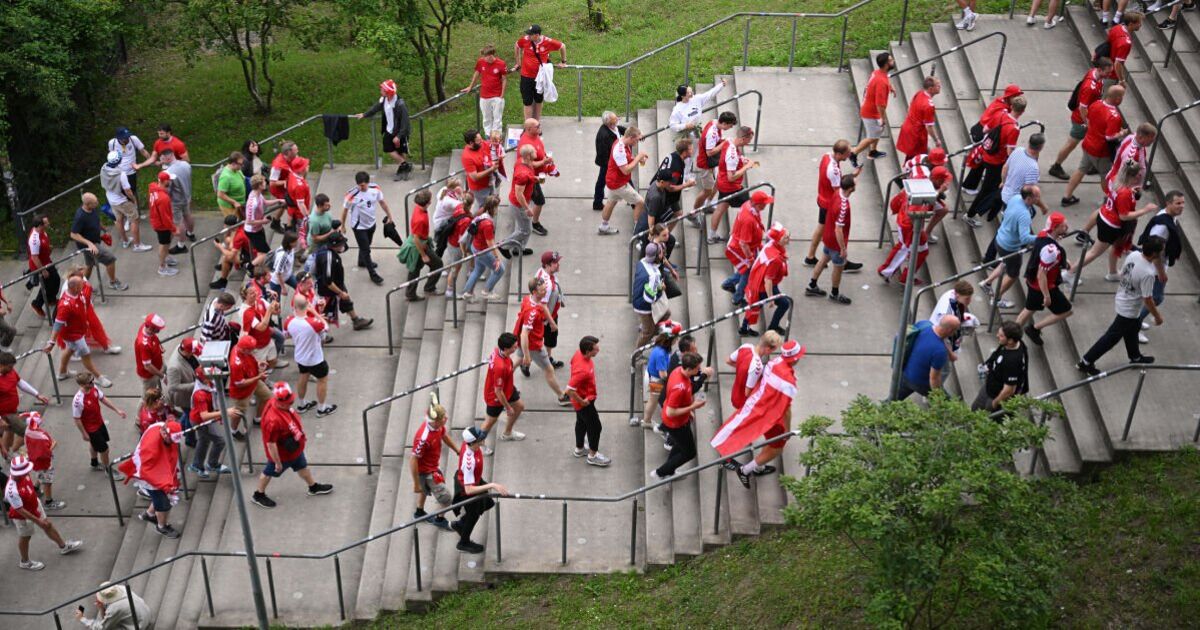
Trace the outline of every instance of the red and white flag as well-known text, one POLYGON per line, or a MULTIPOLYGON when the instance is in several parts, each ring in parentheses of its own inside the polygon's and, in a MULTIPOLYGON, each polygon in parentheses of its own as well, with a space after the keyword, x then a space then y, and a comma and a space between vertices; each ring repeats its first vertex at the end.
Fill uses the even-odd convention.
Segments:
POLYGON ((182 440, 181 427, 177 422, 170 421, 165 423, 168 429, 168 441, 164 442, 161 428, 164 423, 158 422, 150 425, 143 434, 131 457, 118 465, 118 469, 126 475, 126 483, 135 478, 158 490, 169 493, 174 491, 178 486, 177 470, 178 458, 177 438, 182 440))
POLYGON ((765 434, 770 427, 783 421, 786 413, 796 395, 797 389, 794 365, 806 351, 793 340, 784 345, 783 355, 771 360, 755 388, 741 408, 728 418, 709 443, 723 456, 728 456, 750 445, 756 439, 765 434))

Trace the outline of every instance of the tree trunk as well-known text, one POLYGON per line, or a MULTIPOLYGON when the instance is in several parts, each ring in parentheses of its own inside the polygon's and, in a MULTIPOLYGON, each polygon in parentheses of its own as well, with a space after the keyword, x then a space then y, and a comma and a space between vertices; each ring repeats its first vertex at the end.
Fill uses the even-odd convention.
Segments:
POLYGON ((264 113, 270 113, 273 109, 273 95, 275 87, 275 83, 270 74, 269 68, 270 52, 270 41, 272 26, 270 19, 266 19, 262 24, 259 35, 259 50, 261 58, 261 75, 267 86, 265 101, 265 110, 260 110, 264 113))

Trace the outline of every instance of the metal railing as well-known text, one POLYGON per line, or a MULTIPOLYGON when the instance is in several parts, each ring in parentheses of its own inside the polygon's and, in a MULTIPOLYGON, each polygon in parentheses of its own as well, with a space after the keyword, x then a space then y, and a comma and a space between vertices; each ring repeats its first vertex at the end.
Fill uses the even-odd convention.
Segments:
MULTIPOLYGON (((244 220, 230 226, 227 226, 215 233, 206 237, 202 238, 191 244, 188 248, 188 253, 190 261, 195 293, 197 303, 203 303, 203 297, 201 290, 195 256, 195 249, 203 244, 217 239, 222 237, 231 231, 241 228, 245 224, 244 220)), ((236 269, 237 263, 235 260, 234 266, 236 269)))
POLYGON ((999 36, 1001 40, 999 55, 997 59, 991 92, 991 96, 995 96, 1007 45, 1007 35, 1000 31, 994 31, 958 45, 901 69, 897 69, 888 74, 890 79, 952 54, 993 37, 999 36))
POLYGON ((372 474, 372 463, 369 432, 368 427, 368 413, 372 410, 413 395, 421 391, 435 387, 443 382, 454 379, 465 374, 476 370, 487 365, 489 361, 481 361, 474 364, 440 376, 429 382, 389 396, 371 403, 365 407, 361 413, 366 469, 368 475, 372 474))
MULTIPOLYGON (((427 182, 411 189, 405 194, 403 204, 405 221, 404 222, 405 232, 406 236, 411 234, 411 229, 410 206, 411 199, 418 191, 431 189, 435 186, 446 182, 452 178, 466 174, 466 168, 462 168, 458 170, 453 171, 438 179, 427 182)), ((505 148, 501 160, 511 151, 515 151, 516 147, 505 148)), ((493 192, 503 200, 502 194, 493 188, 493 192)))
MULTIPOLYGON (((38 353, 45 355, 49 368, 49 375, 55 394, 55 400, 57 404, 61 404, 63 400, 58 383, 57 372, 55 369, 52 354, 44 350, 45 344, 39 345, 35 343, 31 349, 26 351, 15 357, 15 360, 18 361, 38 353)), ((52 343, 53 339, 52 337, 47 343, 52 343)))
MULTIPOLYGON (((691 40, 718 27, 745 17, 742 45, 742 66, 744 70, 748 65, 751 22, 753 18, 773 18, 790 19, 792 23, 788 60, 788 72, 792 71, 795 59, 797 24, 800 19, 842 19, 838 67, 841 72, 845 66, 848 24, 850 15, 876 0, 861 0, 855 4, 835 13, 822 13, 742 12, 734 13, 619 65, 587 65, 567 64, 564 69, 574 69, 576 73, 577 99, 577 121, 582 119, 583 70, 609 71, 625 70, 625 121, 631 119, 632 71, 637 64, 681 44, 685 45, 683 84, 690 84, 691 40)), ((903 41, 906 27, 909 1, 904 0, 898 40, 903 41)))
MULTIPOLYGON (((114 505, 114 515, 117 519, 119 526, 123 527, 125 519, 118 492, 114 469, 121 463, 133 457, 132 452, 111 460, 105 470, 107 476, 114 505)), ((175 444, 177 456, 177 471, 184 497, 190 499, 191 491, 187 485, 186 466, 183 450, 182 442, 175 444)), ((187 428, 182 430, 179 435, 184 436, 220 420, 218 417, 187 428)), ((142 434, 138 433, 139 442, 142 434)), ((235 448, 234 444, 228 447, 235 448)), ((250 447, 248 443, 247 452, 250 447)))
MULTIPOLYGON (((783 293, 778 293, 741 307, 709 320, 682 330, 676 334, 672 335, 673 340, 703 329, 710 328, 728 319, 738 317, 750 310, 763 307, 768 303, 775 302, 789 296, 783 293)), ((652 342, 635 349, 631 354, 629 362, 630 372, 630 386, 629 413, 632 418, 637 410, 636 404, 639 390, 637 383, 638 374, 645 372, 637 367, 638 360, 648 351, 655 347, 652 342)), ((711 365, 714 360, 716 332, 710 333, 707 351, 706 364, 711 365)), ((786 340, 790 335, 794 311, 794 305, 788 309, 788 320, 784 336, 786 340)))
MULTIPOLYGON (((747 188, 713 200, 700 207, 678 215, 661 224, 670 229, 681 221, 690 217, 699 215, 704 216, 706 210, 713 208, 722 203, 727 203, 729 199, 762 188, 768 188, 774 198, 776 189, 771 182, 762 182, 747 188)), ((632 289, 637 261, 641 259, 636 256, 638 242, 644 239, 650 232, 650 228, 633 234, 628 244, 629 256, 628 286, 632 289)), ((708 243, 702 234, 697 237, 697 257, 696 272, 699 276, 705 267, 709 265, 707 250, 708 243)), ((773 201, 769 206, 767 228, 773 223, 773 215, 775 205, 773 201)), ((632 292, 628 299, 631 303, 633 299, 632 292)))
MULTIPOLYGON (((499 243, 480 251, 472 254, 452 264, 425 273, 417 277, 407 281, 387 291, 385 295, 385 309, 387 322, 388 344, 389 355, 393 354, 395 345, 394 338, 391 300, 394 294, 411 286, 438 275, 455 267, 460 267, 466 263, 473 261, 484 254, 499 250, 505 243, 499 243)), ((447 283, 451 285, 452 294, 453 324, 456 329, 458 324, 457 291, 457 283, 447 283)), ((522 256, 517 256, 519 267, 524 265, 520 262, 522 256)), ((506 272, 510 266, 506 264, 504 268, 506 272)))
MULTIPOLYGON (((701 110, 702 113, 714 110, 725 104, 736 101, 746 96, 753 95, 757 97, 757 102, 754 129, 755 133, 753 147, 753 151, 758 152, 758 140, 761 133, 761 114, 763 99, 761 91, 752 89, 736 93, 732 96, 725 99, 709 105, 701 110)), ((665 131, 671 130, 669 123, 643 135, 641 140, 644 141, 665 131)))
MULTIPOLYGON (((452 505, 432 511, 420 518, 407 521, 351 542, 324 553, 259 553, 259 557, 265 560, 268 576, 268 586, 273 616, 278 619, 278 607, 273 576, 272 560, 308 560, 317 561, 333 559, 336 591, 338 596, 340 619, 344 621, 347 617, 340 556, 348 552, 407 529, 413 529, 413 548, 418 592, 424 590, 420 549, 420 531, 417 525, 460 509, 471 503, 489 498, 497 501, 494 509, 496 530, 495 550, 497 563, 502 562, 502 534, 499 504, 505 500, 562 502, 562 540, 560 561, 566 564, 567 502, 596 503, 618 503, 632 499, 630 547, 630 564, 636 566, 638 501, 648 492, 722 465, 727 460, 750 454, 782 438, 801 435, 799 430, 792 430, 767 442, 754 443, 739 451, 616 496, 582 496, 514 493, 508 496, 485 493, 473 496, 452 505)), ((247 558, 246 551, 219 551, 199 549, 180 553, 83 592, 43 609, 0 610, 0 616, 42 617, 51 615, 57 628, 62 628, 62 621, 58 611, 77 603, 115 584, 124 585, 128 596, 131 592, 129 581, 187 558, 200 557, 206 605, 210 617, 216 616, 207 558, 247 558)), ((725 474, 718 474, 716 512, 713 531, 720 531, 720 510, 725 474)))
MULTIPOLYGON (((962 197, 963 183, 966 177, 967 169, 966 163, 969 156, 969 152, 977 146, 981 145, 986 139, 986 137, 978 141, 972 143, 953 153, 947 155, 947 163, 951 162, 953 158, 961 154, 962 158, 957 185, 956 195, 952 218, 957 219, 962 202, 962 197)), ((1045 128, 1044 124, 1037 120, 1032 120, 1017 126, 1019 131, 1031 126, 1037 126, 1039 130, 1038 133, 1045 133, 1045 128)))
POLYGON ((1166 121, 1173 117, 1179 116, 1184 112, 1200 105, 1200 100, 1196 100, 1188 104, 1174 109, 1168 112, 1158 119, 1157 124, 1158 133, 1152 143, 1147 160, 1146 170, 1147 174, 1147 181, 1154 180, 1152 168, 1159 144, 1162 139, 1163 133, 1163 126, 1166 121))
MULTIPOLYGON (((57 266, 74 258, 84 253, 84 249, 77 249, 71 253, 52 261, 44 267, 29 271, 15 278, 0 285, 0 291, 14 285, 27 280, 50 267, 58 268, 57 266)), ((42 296, 44 313, 49 324, 53 326, 53 314, 58 296, 52 296, 47 293, 44 280, 39 277, 39 291, 42 296)), ((99 284, 103 285, 103 279, 99 284)), ((103 286, 101 292, 103 296, 103 286)))
POLYGON ((179 331, 168 336, 160 339, 160 343, 165 343, 184 336, 202 327, 201 324, 192 324, 179 331))

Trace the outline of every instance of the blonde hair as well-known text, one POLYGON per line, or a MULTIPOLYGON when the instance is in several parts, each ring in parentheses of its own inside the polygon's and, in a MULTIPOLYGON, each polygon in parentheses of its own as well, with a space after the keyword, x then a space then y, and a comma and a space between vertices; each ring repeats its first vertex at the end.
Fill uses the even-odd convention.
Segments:
POLYGON ((427 411, 427 417, 431 420, 444 419, 447 414, 444 406, 437 404, 431 404, 427 411))
POLYGON ((782 344, 782 337, 777 331, 769 330, 763 334, 761 341, 773 350, 777 350, 782 344))
POLYGON ((250 183, 252 190, 257 190, 265 188, 266 184, 266 179, 261 173, 257 173, 250 178, 250 183))

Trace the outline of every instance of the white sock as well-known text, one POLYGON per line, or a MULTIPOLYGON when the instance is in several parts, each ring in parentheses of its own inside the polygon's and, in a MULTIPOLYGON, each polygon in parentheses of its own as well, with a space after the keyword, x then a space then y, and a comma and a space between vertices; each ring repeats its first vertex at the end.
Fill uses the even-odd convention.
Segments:
POLYGON ((308 404, 309 402, 307 399, 301 398, 297 401, 298 406, 303 406, 308 404))
POLYGON ((752 460, 746 464, 742 465, 741 468, 742 474, 749 475, 753 474, 759 470, 757 463, 752 460))
POLYGON ((969 19, 975 15, 974 11, 969 7, 965 7, 963 10, 964 19, 969 19))
POLYGON ((1122 13, 1121 11, 1116 11, 1113 15, 1113 21, 1114 23, 1118 23, 1121 21, 1122 13))
POLYGON ((609 223, 608 221, 604 221, 602 220, 600 224, 600 228, 605 228, 609 227, 609 223))

